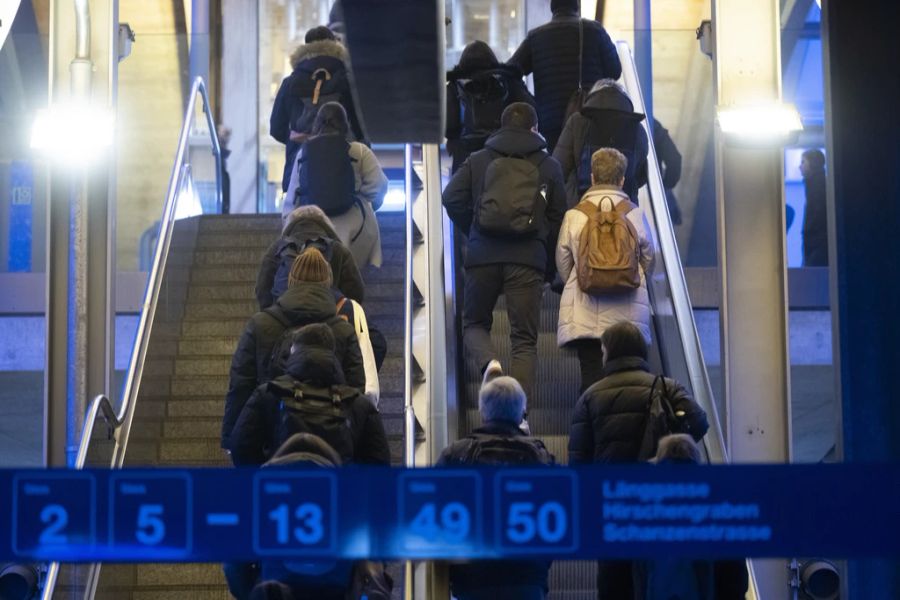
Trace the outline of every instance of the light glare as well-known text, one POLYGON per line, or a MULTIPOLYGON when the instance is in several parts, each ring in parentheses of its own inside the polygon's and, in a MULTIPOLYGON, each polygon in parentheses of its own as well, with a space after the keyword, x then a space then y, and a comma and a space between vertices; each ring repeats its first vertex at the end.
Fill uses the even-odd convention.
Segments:
POLYGON ((802 123, 798 112, 794 106, 789 104, 774 104, 769 105, 723 108, 718 110, 718 120, 721 130, 726 133, 757 140, 763 140, 775 138, 781 138, 792 132, 803 130, 802 123))
POLYGON ((108 111, 85 106, 55 107, 51 109, 38 111, 32 130, 30 147, 46 155, 49 159, 71 165, 83 165, 91 163, 104 153, 114 142, 114 116, 108 111))

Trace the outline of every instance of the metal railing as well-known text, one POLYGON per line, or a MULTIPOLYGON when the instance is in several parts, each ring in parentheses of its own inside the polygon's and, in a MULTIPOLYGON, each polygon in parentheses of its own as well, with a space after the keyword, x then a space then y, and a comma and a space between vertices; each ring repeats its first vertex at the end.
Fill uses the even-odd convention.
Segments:
MULTIPOLYGON (((677 331, 684 362, 681 366, 686 369, 686 373, 694 398, 707 414, 710 426, 703 443, 708 460, 713 463, 727 463, 728 459, 723 430, 702 352, 684 272, 669 212, 659 163, 653 143, 651 124, 644 120, 643 125, 647 134, 649 146, 648 159, 648 186, 651 211, 645 211, 658 238, 660 255, 663 259, 667 290, 658 290, 648 282, 652 305, 657 313, 661 310, 672 317, 677 331)), ((617 48, 622 68, 622 80, 636 112, 645 113, 645 106, 633 56, 627 42, 618 41, 617 48)), ((748 559, 747 564, 749 576, 748 600, 757 600, 759 596, 752 562, 748 559)), ((666 364, 667 374, 674 375, 668 369, 680 371, 671 364, 666 364)), ((675 362, 675 358, 663 356, 663 362, 675 362)))
MULTIPOLYGON (((201 99, 216 166, 216 210, 221 213, 222 199, 221 175, 222 171, 221 151, 205 85, 199 76, 193 83, 188 100, 162 215, 153 260, 148 277, 132 355, 125 381, 121 403, 116 412, 107 396, 97 396, 89 407, 80 442, 75 468, 83 468, 89 452, 96 417, 101 413, 109 428, 114 445, 109 467, 115 469, 122 467, 127 449, 145 362, 169 252, 178 202, 191 180, 192 172, 188 156, 188 146, 195 121, 197 99, 201 99)), ((84 599, 92 599, 98 584, 101 563, 94 563, 89 566, 84 586, 84 599)), ((58 577, 59 563, 51 563, 41 595, 42 600, 52 600, 58 577)))

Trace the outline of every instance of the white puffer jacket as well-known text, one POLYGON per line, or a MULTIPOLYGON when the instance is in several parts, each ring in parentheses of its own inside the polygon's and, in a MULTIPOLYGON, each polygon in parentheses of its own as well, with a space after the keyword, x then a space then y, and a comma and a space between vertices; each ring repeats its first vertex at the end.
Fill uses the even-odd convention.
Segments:
MULTIPOLYGON (((653 234, 641 208, 635 208, 626 217, 634 226, 639 236, 641 275, 641 286, 632 292, 601 297, 590 296, 581 291, 578 285, 575 264, 578 255, 580 234, 588 219, 584 213, 571 208, 566 212, 560 231, 555 259, 558 272, 565 284, 561 299, 558 329, 558 342, 560 346, 577 339, 588 338, 599 339, 607 327, 625 319, 638 326, 649 344, 651 340, 650 319, 650 304, 646 278, 651 273, 656 250, 653 234)), ((628 196, 617 188, 594 186, 588 190, 582 199, 597 205, 603 197, 610 197, 617 206, 622 201, 628 200, 628 196)))

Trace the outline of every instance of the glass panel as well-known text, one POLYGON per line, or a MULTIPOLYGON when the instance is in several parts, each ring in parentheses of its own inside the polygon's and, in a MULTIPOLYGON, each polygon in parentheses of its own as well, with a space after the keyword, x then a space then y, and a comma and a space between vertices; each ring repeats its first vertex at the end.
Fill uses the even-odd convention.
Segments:
POLYGON ((29 3, 23 3, 0 52, 0 199, 0 467, 39 466, 43 464, 43 408, 45 357, 45 335, 46 237, 47 165, 30 147, 31 127, 37 110, 47 106, 48 22, 39 20, 29 3))

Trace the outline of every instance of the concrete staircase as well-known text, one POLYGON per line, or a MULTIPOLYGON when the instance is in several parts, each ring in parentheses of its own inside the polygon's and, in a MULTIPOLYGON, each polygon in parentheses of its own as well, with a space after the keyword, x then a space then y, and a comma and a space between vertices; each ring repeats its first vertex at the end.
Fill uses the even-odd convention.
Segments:
MULTIPOLYGON (((177 222, 138 398, 126 459, 126 466, 176 466, 217 467, 231 464, 219 446, 220 427, 231 357, 248 318, 258 309, 253 290, 259 263, 268 245, 279 235, 280 219, 277 215, 202 216, 177 222)), ((367 286, 365 307, 370 325, 379 328, 388 340, 388 354, 380 375, 382 395, 380 405, 396 465, 402 461, 403 359, 403 311, 396 308, 402 305, 405 250, 405 219, 401 213, 378 215, 382 230, 384 268, 362 271, 367 286)), ((106 564, 102 567, 97 599, 162 600, 181 598, 216 600, 230 598, 219 564, 158 564, 120 565, 106 564)), ((59 597, 76 588, 83 569, 65 569, 61 581, 69 583, 59 597)), ((96 464, 108 460, 109 444, 97 441, 90 460, 96 464)))

